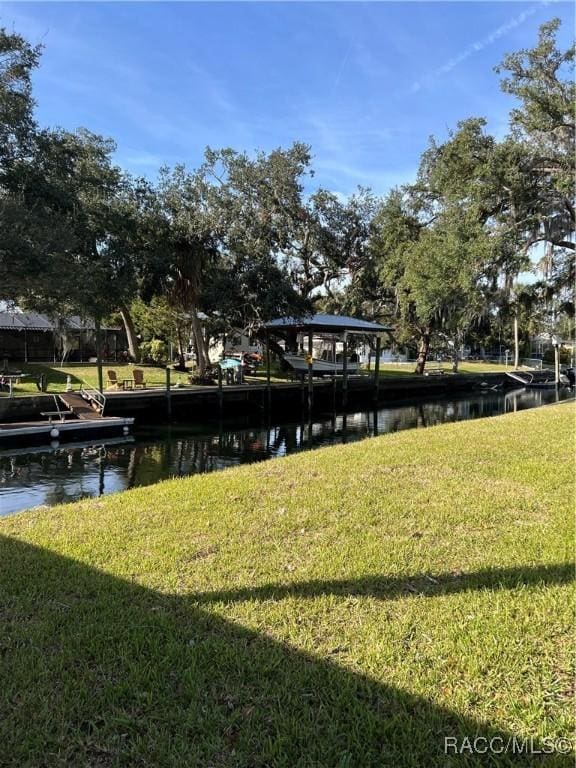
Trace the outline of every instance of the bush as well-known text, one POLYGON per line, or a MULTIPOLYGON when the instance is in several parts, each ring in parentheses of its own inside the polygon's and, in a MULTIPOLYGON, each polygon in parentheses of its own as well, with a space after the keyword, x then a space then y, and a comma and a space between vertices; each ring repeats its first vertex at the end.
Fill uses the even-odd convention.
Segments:
MULTIPOLYGON (((571 365, 572 357, 571 351, 567 349, 561 348, 559 350, 559 360, 561 365, 571 365)), ((554 349, 549 349, 544 353, 543 358, 543 362, 551 366, 554 366, 555 358, 554 349)))
POLYGON ((210 365, 202 376, 197 368, 191 369, 189 378, 189 382, 194 385, 216 385, 218 378, 218 374, 217 367, 210 365))
POLYGON ((141 361, 158 365, 165 365, 168 361, 168 346, 163 340, 156 339, 140 344, 141 361))

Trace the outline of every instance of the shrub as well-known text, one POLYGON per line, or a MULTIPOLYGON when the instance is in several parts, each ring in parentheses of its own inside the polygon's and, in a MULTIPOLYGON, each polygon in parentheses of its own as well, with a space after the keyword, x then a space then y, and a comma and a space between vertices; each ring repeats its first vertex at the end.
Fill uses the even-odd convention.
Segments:
POLYGON ((154 339, 150 341, 142 343, 140 346, 141 357, 143 362, 151 363, 159 365, 165 365, 168 361, 168 347, 165 341, 154 339))
MULTIPOLYGON (((571 365, 572 356, 570 350, 563 348, 559 348, 559 360, 561 365, 571 365)), ((543 362, 551 366, 554 366, 555 358, 554 349, 549 349, 544 352, 543 358, 543 362)))

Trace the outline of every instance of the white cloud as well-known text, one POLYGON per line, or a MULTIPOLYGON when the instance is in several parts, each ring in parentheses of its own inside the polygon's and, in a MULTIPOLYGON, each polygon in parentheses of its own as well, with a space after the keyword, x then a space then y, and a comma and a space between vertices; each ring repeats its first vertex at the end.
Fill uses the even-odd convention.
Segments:
POLYGON ((437 79, 448 73, 460 64, 475 54, 480 52, 523 23, 530 17, 543 7, 551 4, 555 0, 540 0, 542 1, 532 6, 527 10, 513 17, 483 38, 474 42, 447 62, 419 80, 413 83, 409 90, 410 95, 416 93, 433 82, 437 79))

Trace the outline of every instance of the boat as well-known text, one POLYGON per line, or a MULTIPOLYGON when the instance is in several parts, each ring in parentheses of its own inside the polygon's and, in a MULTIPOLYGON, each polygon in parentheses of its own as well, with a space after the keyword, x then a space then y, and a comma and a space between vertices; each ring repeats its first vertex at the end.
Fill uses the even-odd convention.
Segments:
MULTIPOLYGON (((312 373, 317 376, 330 375, 343 375, 344 371, 343 361, 332 362, 327 360, 317 358, 313 358, 312 365, 312 373)), ((303 375, 308 373, 309 367, 306 357, 298 355, 285 354, 283 358, 297 373, 303 375)), ((349 375, 359 373, 361 364, 357 361, 348 360, 346 368, 349 375)))
POLYGON ((560 381, 556 382, 554 379, 536 380, 534 374, 526 372, 519 373, 515 372, 507 372, 507 376, 523 384, 526 388, 535 389, 546 389, 556 387, 558 383, 563 384, 567 382, 567 377, 561 377, 560 381))

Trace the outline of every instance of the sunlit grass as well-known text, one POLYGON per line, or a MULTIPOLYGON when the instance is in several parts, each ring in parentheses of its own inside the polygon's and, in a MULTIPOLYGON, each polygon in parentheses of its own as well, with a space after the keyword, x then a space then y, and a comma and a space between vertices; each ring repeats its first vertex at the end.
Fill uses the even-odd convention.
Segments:
MULTIPOLYGON (((44 375, 46 383, 46 391, 50 393, 63 392, 66 388, 69 375, 73 389, 78 389, 83 385, 98 387, 97 368, 95 364, 77 365, 65 365, 45 363, 22 364, 15 366, 21 371, 30 375, 14 385, 13 394, 19 396, 38 394, 39 390, 37 384, 40 374, 44 375)), ((164 387, 166 379, 165 367, 104 363, 103 368, 104 389, 108 388, 107 370, 115 370, 119 381, 132 379, 134 368, 142 368, 151 387, 164 387)), ((472 374, 513 371, 513 367, 495 363, 485 363, 478 361, 468 361, 460 364, 459 374, 472 374)), ((399 376, 414 375, 415 362, 408 363, 381 363, 380 368, 380 376, 388 378, 399 376)), ((171 386, 190 387, 188 374, 172 370, 171 377, 171 386)), ((275 366, 272 372, 271 383, 284 383, 296 380, 288 373, 282 372, 275 366)), ((246 376, 246 383, 266 383, 266 369, 262 366, 255 374, 246 376)), ((445 374, 453 372, 450 362, 429 362, 428 369, 442 368, 445 374)), ((369 370, 367 365, 362 372, 366 376, 373 375, 374 364, 373 361, 369 370)), ((0 392, 0 397, 7 394, 0 392)))
MULTIPOLYGON (((40 393, 37 384, 40 375, 45 376, 46 388, 47 393, 65 392, 69 376, 73 390, 77 390, 86 385, 94 388, 98 388, 98 373, 96 364, 76 365, 66 365, 42 363, 23 364, 13 365, 20 371, 27 374, 14 388, 14 395, 31 395, 40 393)), ((103 379, 104 389, 108 388, 107 370, 114 370, 119 381, 132 379, 134 369, 138 368, 144 371, 146 380, 154 387, 165 386, 166 374, 164 367, 145 366, 110 363, 104 363, 103 368, 103 379)), ((173 372, 171 374, 171 385, 178 383, 182 386, 188 383, 188 374, 173 372)))
MULTIPOLYGON (((541 765, 541 756, 503 754, 490 764, 485 756, 453 757, 444 754, 444 736, 549 737, 572 736, 573 609, 571 599, 574 485, 574 405, 564 404, 495 418, 399 433, 209 475, 191 477, 61 507, 27 512, 0 521, 0 654, 0 764, 10 766, 169 766, 409 768, 472 765, 541 765)), ((570 756, 550 755, 545 765, 573 765, 570 756)))

